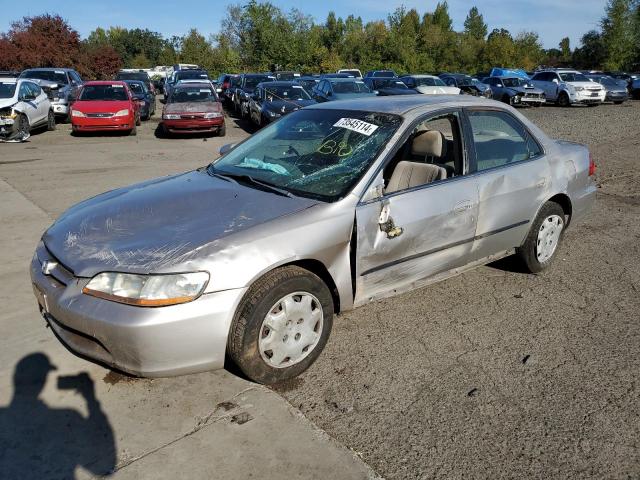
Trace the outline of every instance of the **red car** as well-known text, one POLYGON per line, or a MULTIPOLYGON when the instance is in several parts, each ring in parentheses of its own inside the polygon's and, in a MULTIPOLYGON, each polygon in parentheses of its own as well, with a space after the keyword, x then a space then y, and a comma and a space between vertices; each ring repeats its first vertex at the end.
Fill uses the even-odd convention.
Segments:
POLYGON ((223 108, 211 83, 207 82, 197 83, 178 83, 172 90, 162 113, 161 129, 164 134, 177 133, 214 133, 220 136, 224 136, 226 131, 223 108))
POLYGON ((127 131, 131 135, 136 135, 136 126, 140 124, 139 106, 125 82, 121 81, 91 81, 84 84, 76 101, 71 106, 71 120, 73 133, 114 130, 119 131, 127 131))

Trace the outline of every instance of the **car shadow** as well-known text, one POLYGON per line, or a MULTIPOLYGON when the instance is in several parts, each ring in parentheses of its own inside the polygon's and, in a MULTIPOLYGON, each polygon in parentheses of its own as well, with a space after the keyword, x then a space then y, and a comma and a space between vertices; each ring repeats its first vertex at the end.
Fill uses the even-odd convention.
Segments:
POLYGON ((511 255, 501 259, 494 262, 487 264, 488 267, 507 272, 515 273, 530 274, 530 273, 526 268, 523 262, 515 255, 511 255))
POLYGON ((116 467, 116 449, 113 429, 96 396, 94 383, 86 372, 71 376, 57 376, 57 386, 58 390, 71 390, 83 397, 86 403, 87 417, 75 409, 51 408, 40 397, 48 377, 56 368, 50 361, 48 356, 42 353, 32 353, 22 358, 16 365, 13 376, 13 397, 8 405, 0 408, 0 476, 4 479, 46 479, 59 478, 74 479, 76 467, 80 466, 95 475, 102 476, 111 474, 116 467))
POLYGON ((155 138, 164 139, 202 139, 205 141, 210 138, 215 138, 219 135, 216 133, 207 132, 197 133, 165 133, 162 127, 160 121, 154 131, 155 138))

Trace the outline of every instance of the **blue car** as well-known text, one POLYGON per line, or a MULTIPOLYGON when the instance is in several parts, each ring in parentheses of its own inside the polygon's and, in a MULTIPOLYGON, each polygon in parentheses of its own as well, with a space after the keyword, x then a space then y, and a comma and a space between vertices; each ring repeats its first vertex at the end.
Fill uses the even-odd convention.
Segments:
POLYGON ((362 97, 373 97, 377 95, 369 89, 363 81, 352 78, 327 78, 320 81, 312 90, 312 97, 318 102, 324 102, 333 100, 350 99, 362 97))
POLYGON ((149 90, 144 82, 139 80, 124 80, 127 84, 133 95, 134 100, 139 104, 140 112, 140 118, 143 120, 149 120, 151 116, 155 113, 155 95, 149 90))

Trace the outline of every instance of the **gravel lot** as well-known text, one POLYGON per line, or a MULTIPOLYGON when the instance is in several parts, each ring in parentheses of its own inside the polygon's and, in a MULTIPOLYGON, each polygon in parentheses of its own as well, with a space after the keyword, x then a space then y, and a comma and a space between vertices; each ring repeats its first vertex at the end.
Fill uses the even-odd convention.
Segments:
MULTIPOLYGON (((599 194, 595 209, 585 222, 570 227, 556 265, 542 275, 523 274, 508 259, 411 293, 372 304, 339 317, 326 350, 315 365, 300 378, 274 388, 334 438, 361 454, 365 461, 386 478, 640 478, 640 410, 638 398, 640 339, 640 164, 640 101, 623 105, 564 109, 549 107, 522 111, 553 137, 588 143, 598 166, 599 194)), ((211 161, 220 145, 246 137, 244 125, 228 118, 227 138, 155 139, 157 119, 143 124, 136 137, 106 136, 70 137, 68 124, 54 132, 34 135, 28 144, 0 145, 0 177, 54 218, 70 205, 97 193, 148 178, 194 168, 211 161)))
POLYGON ((564 109, 549 107, 522 111, 553 137, 588 143, 598 167, 599 192, 596 207, 586 221, 569 229, 557 263, 541 275, 522 274, 508 259, 429 287, 350 312, 335 322, 330 343, 316 364, 299 379, 276 388, 314 422, 343 443, 361 453, 366 462, 386 478, 640 478, 640 403, 638 397, 640 338, 640 126, 640 101, 618 106, 564 109))

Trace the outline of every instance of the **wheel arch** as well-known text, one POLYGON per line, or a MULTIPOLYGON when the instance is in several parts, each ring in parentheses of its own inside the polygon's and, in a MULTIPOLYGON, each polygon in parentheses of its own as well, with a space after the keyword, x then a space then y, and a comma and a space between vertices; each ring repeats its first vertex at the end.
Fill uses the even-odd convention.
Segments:
POLYGON ((341 313, 340 295, 337 286, 331 274, 323 262, 315 259, 301 259, 280 265, 275 268, 280 268, 292 265, 297 266, 311 272, 320 278, 330 290, 334 305, 334 313, 341 313))
POLYGON ((566 222, 566 226, 568 227, 570 223, 572 216, 573 212, 573 208, 571 200, 569 196, 565 193, 558 193, 547 200, 547 202, 553 202, 558 204, 562 207, 564 212, 567 217, 566 222))

